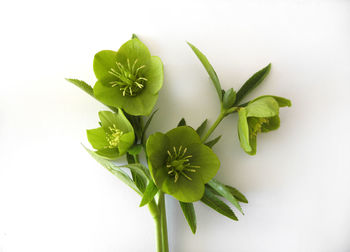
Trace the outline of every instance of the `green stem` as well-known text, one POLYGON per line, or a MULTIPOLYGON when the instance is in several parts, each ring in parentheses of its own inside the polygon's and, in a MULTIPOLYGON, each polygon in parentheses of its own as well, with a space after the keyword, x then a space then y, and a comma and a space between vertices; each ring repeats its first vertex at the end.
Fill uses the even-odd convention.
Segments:
POLYGON ((209 129, 202 139, 202 143, 204 143, 209 137, 216 128, 226 115, 225 111, 222 110, 218 117, 214 123, 209 129))
POLYGON ((154 198, 148 205, 149 210, 154 220, 156 229, 156 252, 163 252, 162 230, 162 223, 160 212, 156 203, 155 202, 154 198))
POLYGON ((217 127, 224 118, 228 115, 237 111, 237 107, 233 107, 229 109, 226 109, 222 108, 220 113, 218 117, 214 123, 209 129, 202 139, 201 142, 204 143, 206 143, 205 142, 217 127))
POLYGON ((162 242, 163 252, 167 252, 169 251, 168 242, 167 222, 166 214, 165 199, 164 194, 165 193, 161 192, 159 194, 159 200, 158 205, 161 217, 161 224, 162 242))

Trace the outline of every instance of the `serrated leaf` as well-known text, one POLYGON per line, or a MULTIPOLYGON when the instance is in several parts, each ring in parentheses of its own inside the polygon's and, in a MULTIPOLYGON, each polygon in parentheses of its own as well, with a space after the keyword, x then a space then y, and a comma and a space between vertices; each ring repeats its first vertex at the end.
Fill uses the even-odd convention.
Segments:
POLYGON ((218 95, 220 102, 222 101, 222 91, 220 83, 217 75, 214 69, 210 63, 209 62, 205 55, 201 52, 195 46, 188 42, 187 43, 191 48, 194 52, 203 65, 209 75, 209 76, 213 83, 218 95))
POLYGON ((188 203, 179 201, 182 211, 190 227, 193 234, 197 233, 196 232, 196 227, 197 229, 196 222, 196 217, 195 210, 193 204, 194 203, 188 203))
POLYGON ((202 123, 196 130, 197 134, 200 136, 202 136, 207 125, 208 120, 206 118, 202 123))
POLYGON ((177 126, 178 127, 182 126, 186 126, 186 122, 184 118, 182 118, 179 122, 177 126))
POLYGON ((141 207, 149 203, 154 197, 157 194, 158 190, 158 189, 154 183, 153 180, 149 180, 148 184, 145 190, 141 201, 140 206, 141 207))
POLYGON ((142 193, 138 188, 134 182, 129 176, 126 172, 119 168, 110 161, 105 159, 98 155, 94 152, 83 146, 90 155, 99 163, 105 168, 118 178, 127 185, 135 191, 140 195, 142 196, 142 193))
POLYGON ((257 72, 247 80, 239 90, 236 95, 236 99, 235 104, 237 104, 249 93, 254 89, 263 81, 270 71, 271 67, 271 63, 259 71, 257 72))
POLYGON ((202 202, 216 211, 221 214, 233 220, 235 220, 237 221, 238 219, 234 213, 231 209, 231 208, 218 198, 210 191, 206 188, 204 195, 201 200, 202 202))
POLYGON ((240 205, 236 198, 232 195, 229 189, 223 184, 219 181, 215 179, 213 179, 207 183, 222 196, 235 206, 242 214, 244 214, 240 205))
POLYGON ((129 168, 130 170, 135 172, 141 176, 142 176, 149 179, 150 177, 150 175, 148 169, 143 165, 139 163, 130 163, 132 164, 128 164, 117 166, 115 167, 120 168, 129 168))
POLYGON ((221 134, 220 136, 219 136, 212 140, 205 143, 205 145, 206 145, 211 148, 219 141, 222 136, 221 134))
POLYGON ((93 97, 94 97, 93 90, 93 88, 85 82, 81 80, 76 79, 72 79, 66 78, 66 80, 70 82, 84 91, 93 97))

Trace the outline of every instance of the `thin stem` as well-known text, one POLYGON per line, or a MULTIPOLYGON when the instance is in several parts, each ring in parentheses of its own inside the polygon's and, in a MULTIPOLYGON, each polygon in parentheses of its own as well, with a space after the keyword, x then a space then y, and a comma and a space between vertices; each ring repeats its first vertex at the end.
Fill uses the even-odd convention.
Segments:
POLYGON ((222 108, 220 113, 218 117, 214 123, 209 129, 202 139, 201 142, 204 143, 209 137, 220 123, 226 116, 237 111, 238 108, 236 107, 231 107, 233 108, 227 109, 222 108))
POLYGON ((148 205, 149 210, 154 220, 156 229, 156 252, 163 252, 162 233, 162 223, 160 212, 156 203, 155 202, 154 198, 148 205))
POLYGON ((218 117, 216 121, 214 123, 209 129, 202 139, 202 143, 204 143, 209 137, 216 128, 226 115, 227 114, 223 111, 222 110, 218 117))
POLYGON ((161 192, 159 194, 159 199, 158 206, 160 211, 161 219, 161 224, 162 242, 163 252, 167 252, 169 251, 168 242, 167 222, 166 214, 165 199, 164 194, 165 193, 161 192))

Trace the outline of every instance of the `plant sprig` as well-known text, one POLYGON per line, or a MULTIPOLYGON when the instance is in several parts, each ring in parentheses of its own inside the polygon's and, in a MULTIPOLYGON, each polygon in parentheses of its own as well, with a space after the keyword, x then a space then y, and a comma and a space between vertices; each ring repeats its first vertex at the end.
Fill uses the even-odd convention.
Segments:
POLYGON ((235 213, 224 199, 243 215, 243 210, 240 203, 248 203, 246 197, 237 189, 214 178, 220 166, 220 161, 212 147, 219 142, 221 135, 211 138, 212 134, 225 117, 238 112, 238 121, 237 130, 241 147, 248 154, 255 155, 257 150, 257 133, 273 131, 280 127, 279 108, 292 105, 289 99, 271 95, 264 95, 242 103, 247 95, 262 83, 271 70, 271 63, 254 74, 236 92, 233 87, 223 90, 216 72, 206 56, 197 47, 187 42, 206 70, 218 96, 220 111, 217 118, 210 127, 207 118, 195 129, 187 124, 183 117, 176 127, 165 133, 157 132, 151 134, 147 137, 147 130, 158 109, 153 110, 163 83, 163 64, 159 57, 151 55, 148 49, 134 33, 132 38, 120 47, 119 51, 103 50, 95 55, 93 63, 94 71, 97 81, 93 87, 83 81, 76 79, 66 79, 108 107, 112 111, 103 111, 99 113, 100 120, 98 128, 87 130, 87 137, 95 151, 85 148, 92 157, 104 167, 141 196, 139 207, 147 205, 156 225, 157 252, 168 252, 166 212, 164 194, 170 195, 177 199, 192 232, 196 234, 197 222, 193 202, 200 201, 217 212, 233 220, 238 220, 235 213), (145 160, 139 160, 142 149, 145 154, 145 160), (122 158, 126 158, 127 163, 120 165, 122 158))

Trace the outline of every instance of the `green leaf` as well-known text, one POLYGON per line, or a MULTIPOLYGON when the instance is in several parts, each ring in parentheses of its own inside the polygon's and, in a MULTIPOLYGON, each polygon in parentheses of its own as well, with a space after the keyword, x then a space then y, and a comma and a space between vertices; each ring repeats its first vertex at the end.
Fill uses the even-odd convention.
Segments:
POLYGON ((142 194, 134 182, 125 171, 122 170, 116 166, 110 161, 105 159, 94 152, 83 146, 90 155, 99 163, 105 168, 118 178, 127 185, 135 191, 140 195, 142 196, 142 194))
POLYGON ((132 170, 131 171, 132 178, 136 185, 142 193, 144 193, 146 188, 147 182, 147 180, 142 176, 136 172, 132 170))
POLYGON ((200 52, 195 46, 188 42, 186 43, 189 45, 196 55, 201 62, 208 73, 213 83, 218 95, 220 102, 222 101, 222 91, 220 83, 217 75, 211 64, 209 62, 205 55, 200 52))
POLYGON ((144 194, 139 207, 141 207, 149 203, 154 197, 157 194, 158 190, 158 189, 154 183, 153 180, 149 180, 148 184, 144 192, 144 194))
POLYGON ((205 145, 206 145, 211 148, 219 141, 222 136, 221 134, 220 136, 219 136, 212 140, 205 143, 205 145))
POLYGON ((139 39, 136 34, 132 34, 132 39, 139 39))
POLYGON ((177 126, 177 127, 182 126, 186 126, 186 122, 184 118, 182 118, 179 122, 177 126))
POLYGON ((241 207, 238 202, 236 198, 232 195, 229 189, 223 184, 217 180, 215 179, 213 179, 208 182, 208 183, 210 186, 222 196, 230 202, 243 214, 244 214, 241 207))
POLYGON ((142 149, 142 145, 138 144, 137 144, 133 146, 128 150, 128 152, 129 154, 134 155, 138 155, 142 149))
POLYGON ((230 190, 230 191, 233 196, 239 201, 244 203, 248 203, 248 200, 246 198, 240 191, 233 187, 228 185, 225 186, 230 190))
POLYGON ((248 153, 252 151, 252 149, 250 145, 249 136, 249 129, 246 114, 247 113, 245 109, 246 108, 240 108, 238 111, 239 116, 238 123, 238 133, 241 146, 245 152, 246 151, 248 153))
POLYGON ((207 125, 208 120, 206 118, 202 123, 196 130, 197 134, 200 136, 202 136, 207 125))
POLYGON ((149 117, 144 126, 143 129, 141 138, 142 142, 143 143, 146 132, 154 116, 158 110, 157 108, 149 117))
POLYGON ((91 96, 94 97, 93 90, 93 88, 85 82, 81 80, 76 79, 72 79, 66 78, 66 80, 72 83, 76 86, 78 87, 87 93, 91 96))
POLYGON ((132 171, 146 178, 150 179, 150 175, 148 169, 143 165, 139 163, 134 163, 130 164, 126 164, 118 166, 116 166, 114 167, 121 168, 128 168, 132 171))
POLYGON ((190 227, 193 234, 197 233, 196 232, 196 227, 197 229, 196 222, 196 217, 195 210, 193 204, 194 203, 188 203, 179 201, 181 208, 186 219, 190 227))
POLYGON ((230 89, 226 91, 223 97, 223 106, 226 110, 227 109, 231 108, 234 104, 236 99, 236 92, 232 89, 234 88, 230 88, 230 89))
POLYGON ((263 81, 270 71, 271 67, 271 62, 269 65, 257 72, 245 82, 243 86, 241 87, 237 93, 236 98, 235 104, 237 104, 250 92, 254 89, 263 81))
POLYGON ((210 191, 206 189, 204 195, 201 200, 202 202, 221 214, 233 220, 237 221, 238 219, 234 213, 231 209, 231 208, 218 198, 210 191))

